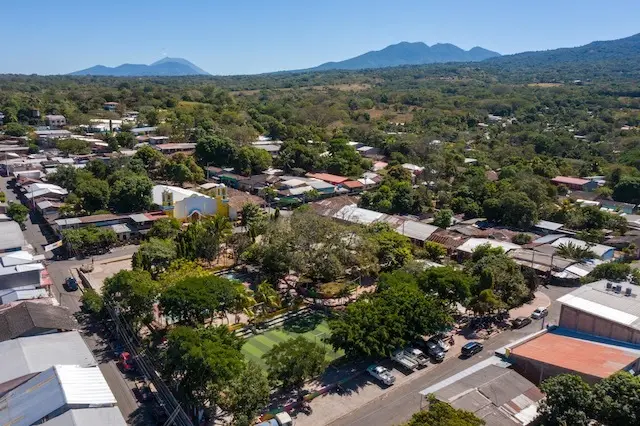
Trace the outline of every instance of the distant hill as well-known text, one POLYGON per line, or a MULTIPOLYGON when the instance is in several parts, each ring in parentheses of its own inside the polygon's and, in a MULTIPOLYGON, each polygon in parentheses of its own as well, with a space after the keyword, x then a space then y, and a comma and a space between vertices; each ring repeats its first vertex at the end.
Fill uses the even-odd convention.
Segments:
POLYGON ((591 63, 607 61, 618 61, 637 60, 640 54, 640 33, 626 38, 608 41, 595 41, 586 45, 572 48, 562 48, 544 51, 525 52, 511 55, 507 55, 491 59, 485 62, 491 64, 497 64, 503 66, 511 66, 544 67, 552 65, 556 65, 574 63, 591 63))
POLYGON ((452 44, 437 44, 429 46, 421 42, 402 42, 384 48, 378 51, 372 51, 353 58, 338 62, 328 62, 305 71, 344 70, 354 70, 370 68, 382 68, 409 65, 417 65, 452 62, 475 62, 499 56, 501 54, 479 47, 475 47, 466 51, 452 44))
POLYGON ((116 67, 109 67, 101 65, 97 65, 89 68, 71 73, 68 75, 83 76, 85 75, 98 76, 132 77, 149 76, 180 76, 203 75, 211 75, 185 59, 179 58, 164 58, 149 65, 141 64, 123 64, 116 67))

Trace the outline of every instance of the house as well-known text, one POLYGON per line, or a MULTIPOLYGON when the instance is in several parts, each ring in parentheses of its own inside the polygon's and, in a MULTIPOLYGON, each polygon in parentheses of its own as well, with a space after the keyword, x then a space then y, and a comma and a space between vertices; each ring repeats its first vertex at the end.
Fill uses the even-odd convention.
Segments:
POLYGON ((340 184, 340 186, 346 189, 350 192, 361 192, 365 187, 364 183, 359 180, 355 181, 348 180, 340 184))
POLYGON ((607 280, 599 280, 582 286, 558 299, 561 304, 559 326, 566 329, 614 340, 639 345, 640 341, 640 299, 637 286, 627 283, 612 283, 607 280))
POLYGON ((403 169, 409 170, 412 174, 417 175, 421 174, 425 169, 424 167, 415 165, 410 163, 406 163, 402 164, 403 169))
POLYGON ((66 229, 78 229, 90 226, 101 227, 110 227, 117 235, 119 240, 123 241, 138 237, 147 233, 155 221, 167 217, 165 213, 161 211, 153 212, 139 213, 126 215, 106 214, 57 219, 50 222, 54 231, 59 235, 66 229))
POLYGON ((115 112, 117 109, 119 105, 119 103, 117 102, 106 102, 104 103, 103 104, 103 109, 107 111, 115 112))
POLYGON ((378 148, 369 146, 362 146, 358 148, 357 149, 358 153, 362 156, 366 158, 375 159, 379 159, 384 157, 382 153, 382 150, 378 148))
POLYGON ((620 371, 627 371, 635 374, 640 366, 640 350, 619 345, 619 342, 597 339, 581 333, 574 333, 560 328, 544 330, 514 344, 506 349, 509 361, 518 373, 535 383, 540 383, 548 378, 562 374, 575 374, 580 376, 589 383, 593 384, 620 371))
POLYGON ((0 351, 3 355, 3 361, 0 365, 0 396, 20 385, 40 373, 58 364, 65 364, 87 366, 98 366, 97 362, 78 331, 71 331, 17 338, 0 342, 0 351))
POLYGON ((546 274, 552 271, 564 271, 576 262, 575 260, 567 259, 557 256, 553 253, 548 253, 540 252, 530 249, 521 248, 509 251, 508 256, 523 267, 531 269, 538 273, 546 274))
POLYGON ((205 195, 194 191, 178 187, 165 185, 157 185, 153 187, 152 192, 153 203, 159 205, 168 216, 183 220, 187 219, 192 220, 196 220, 204 216, 209 216, 218 214, 229 217, 229 208, 227 196, 227 187, 223 184, 219 184, 217 187, 212 189, 214 196, 205 195))
POLYGON ((541 220, 533 226, 535 229, 545 235, 555 233, 561 232, 560 229, 563 228, 564 224, 560 223, 543 220, 541 220))
POLYGON ((19 251, 26 245, 26 242, 19 224, 14 221, 8 221, 4 222, 0 222, 0 234, 3 238, 0 238, 0 254, 5 253, 19 251))
POLYGON ((445 247, 447 251, 447 256, 452 256, 456 252, 458 247, 464 243, 468 238, 452 231, 441 229, 437 229, 439 230, 431 234, 427 240, 433 242, 437 243, 445 247))
POLYGON ((251 145, 255 148, 264 150, 268 152, 274 158, 278 156, 279 152, 281 149, 281 145, 272 143, 266 144, 259 143, 255 143, 251 145))
POLYGON ((627 225, 632 229, 640 230, 640 215, 636 214, 631 214, 627 215, 623 215, 627 222, 627 225))
POLYGON ((334 197, 328 198, 316 201, 310 204, 311 208, 318 214, 325 217, 332 217, 339 211, 344 207, 349 206, 357 206, 357 202, 354 198, 347 196, 338 196, 334 197))
POLYGON ((149 136, 148 139, 148 143, 151 145, 158 145, 165 144, 169 143, 170 138, 167 136, 159 136, 155 135, 157 136, 149 136))
POLYGON ((86 425, 101 426, 125 426, 126 424, 118 407, 100 407, 98 408, 71 409, 56 417, 43 423, 43 426, 82 426, 86 425))
POLYGON ((388 166, 388 163, 387 163, 383 161, 377 161, 373 163, 372 170, 373 172, 377 172, 384 169, 388 166))
POLYGON ((375 187, 379 185, 380 182, 375 179, 368 177, 364 177, 357 180, 362 186, 362 190, 367 190, 375 187))
POLYGON ((350 179, 347 177, 335 175, 327 173, 307 173, 305 177, 318 179, 329 183, 333 185, 338 185, 350 179))
POLYGON ((606 199, 599 199, 601 209, 611 210, 609 211, 623 213, 628 215, 633 214, 637 205, 628 203, 615 201, 606 199))
POLYGON ((78 325, 67 309, 60 306, 56 306, 32 302, 21 302, 19 304, 0 310, 0 342, 20 337, 24 337, 75 330, 78 329, 78 325))
POLYGON ((481 419, 488 425, 533 425, 537 416, 538 406, 544 395, 533 383, 512 369, 496 356, 494 356, 445 379, 419 392, 423 399, 432 395, 438 400, 448 403, 454 408, 471 412, 481 419))
MULTIPOLYGON (((27 426, 35 424, 47 423, 70 410, 93 410, 97 408, 116 408, 116 400, 98 366, 62 365, 55 365, 38 374, 4 395, 0 407, 0 423, 18 426, 27 426)), ((126 425, 121 415, 115 425, 126 425)), ((91 424, 94 426, 108 425, 108 423, 91 424)))
POLYGON ((66 118, 62 115, 46 115, 45 117, 45 121, 48 126, 52 128, 58 128, 66 126, 66 118))
POLYGON ((439 227, 398 216, 389 216, 383 219, 383 220, 391 225, 392 228, 398 233, 407 237, 415 244, 422 247, 432 234, 441 229, 439 227))
POLYGON ((507 253, 511 250, 519 249, 521 247, 516 244, 504 241, 500 241, 486 238, 470 238, 467 240, 457 248, 459 259, 463 259, 471 256, 475 249, 483 245, 488 245, 492 248, 501 248, 507 253))
POLYGON ((146 127, 142 127, 132 128, 131 131, 134 135, 149 135, 156 132, 157 131, 157 127, 152 126, 148 126, 146 127))
POLYGON ((553 184, 558 186, 563 185, 572 190, 576 190, 590 192, 594 191, 598 186, 597 182, 590 180, 575 177, 557 176, 551 179, 551 181, 553 184))
POLYGON ((45 183, 32 183, 32 184, 22 187, 22 190, 26 199, 32 202, 33 207, 38 201, 43 199, 61 201, 69 194, 67 190, 57 185, 45 183))
POLYGON ((57 218, 60 208, 64 203, 58 201, 48 200, 43 200, 36 203, 36 208, 45 219, 57 218))
POLYGON ((388 215, 371 210, 370 210, 357 207, 357 205, 348 205, 341 208, 341 209, 334 213, 332 217, 337 220, 350 223, 365 225, 369 225, 382 219, 388 215))
POLYGON ((557 239, 551 243, 551 246, 557 249, 558 248, 563 245, 567 245, 571 244, 583 248, 587 248, 591 250, 597 257, 603 260, 608 260, 613 259, 615 250, 615 248, 613 247, 601 244, 590 243, 580 240, 573 238, 567 237, 563 237, 557 239))
POLYGON ((245 192, 231 188, 227 188, 227 194, 229 209, 229 219, 234 220, 241 216, 242 209, 244 205, 249 204, 254 204, 262 208, 266 206, 266 201, 262 198, 258 196, 245 192))
POLYGON ((164 144, 158 144, 153 147, 162 153, 162 154, 166 155, 170 155, 176 153, 191 153, 195 151, 196 143, 168 143, 164 144))
POLYGON ((35 133, 37 137, 39 143, 44 144, 48 146, 54 144, 56 140, 61 139, 67 139, 71 137, 71 132, 67 130, 36 130, 35 133))
POLYGON ((306 184, 321 194, 332 194, 336 192, 336 187, 333 185, 325 181, 313 178, 311 179, 306 179, 306 184))

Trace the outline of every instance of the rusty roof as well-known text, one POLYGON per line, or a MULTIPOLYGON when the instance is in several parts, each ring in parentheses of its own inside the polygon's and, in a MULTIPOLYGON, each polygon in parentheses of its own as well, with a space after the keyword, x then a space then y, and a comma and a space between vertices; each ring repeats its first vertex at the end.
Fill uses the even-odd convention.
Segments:
POLYGON ((623 369, 636 361, 640 357, 630 351, 602 344, 595 343, 580 339, 551 333, 546 333, 540 336, 515 347, 511 351, 514 355, 548 364, 594 377, 605 378, 623 369))

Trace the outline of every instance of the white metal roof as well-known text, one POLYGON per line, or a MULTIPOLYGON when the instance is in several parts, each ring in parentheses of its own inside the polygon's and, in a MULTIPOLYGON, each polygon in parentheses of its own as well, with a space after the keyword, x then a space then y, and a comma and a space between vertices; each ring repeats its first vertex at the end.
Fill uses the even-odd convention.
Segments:
POLYGON ((357 205, 349 205, 342 208, 336 212, 333 216, 334 218, 346 221, 353 223, 364 224, 370 224, 384 217, 385 214, 370 210, 357 207, 357 205))
POLYGON ((98 366, 84 367, 73 365, 56 365, 42 372, 3 396, 3 403, 0 407, 0 424, 16 426, 29 426, 56 411, 69 405, 77 406, 78 408, 101 407, 108 407, 115 406, 116 401, 98 366))
POLYGON ((542 220, 535 224, 535 227, 542 229, 550 230, 552 231, 556 231, 564 226, 562 223, 558 223, 544 220, 542 220))
POLYGON ((470 238, 457 248, 459 249, 457 250, 468 253, 471 253, 478 247, 485 244, 489 244, 493 248, 502 248, 506 252, 516 249, 520 248, 520 246, 516 244, 503 241, 494 240, 485 238, 470 238))
POLYGON ((30 263, 34 262, 34 256, 30 253, 26 251, 21 250, 21 251, 10 252, 2 255, 0 258, 0 262, 3 267, 7 267, 12 266, 30 263))
POLYGON ((0 222, 0 235, 2 235, 2 238, 0 238, 0 250, 14 249, 23 247, 25 244, 25 239, 19 224, 14 221, 7 221, 5 222, 0 222))
POLYGON ((425 241, 435 232, 441 229, 435 226, 411 220, 406 220, 399 225, 395 228, 396 232, 406 236, 414 240, 425 241))
POLYGON ((405 163, 401 165, 404 168, 411 171, 419 171, 421 172, 426 168, 419 166, 409 163, 405 163))
POLYGON ((97 365, 91 352, 84 342, 78 331, 65 332, 18 338, 0 342, 0 352, 3 360, 0 364, 0 384, 29 374, 42 372, 56 364, 67 363, 77 365, 90 366, 97 365))
POLYGON ((126 423, 118 407, 101 407, 99 408, 89 408, 69 410, 62 414, 49 420, 42 424, 44 426, 84 426, 88 425, 93 426, 126 426, 126 423))
POLYGON ((558 301, 565 305, 570 306, 577 309, 606 319, 618 323, 626 325, 631 325, 640 318, 636 316, 595 302, 568 294, 558 299, 558 301))
POLYGON ((565 245, 570 243, 579 247, 584 248, 588 248, 594 252, 597 256, 601 257, 607 252, 611 250, 615 250, 614 247, 607 246, 602 244, 588 243, 582 240, 577 239, 568 237, 563 237, 554 241, 551 245, 557 249, 560 245, 565 245))

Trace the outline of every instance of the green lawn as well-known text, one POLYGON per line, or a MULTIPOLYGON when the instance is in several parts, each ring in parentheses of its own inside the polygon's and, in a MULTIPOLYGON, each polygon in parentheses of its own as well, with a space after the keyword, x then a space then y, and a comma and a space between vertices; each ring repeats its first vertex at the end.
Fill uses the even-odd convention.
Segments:
POLYGON ((243 346, 242 351, 247 359, 252 360, 264 367, 264 363, 261 358, 263 354, 267 352, 275 345, 279 343, 301 335, 310 340, 315 341, 323 345, 327 348, 327 360, 332 361, 344 355, 343 351, 335 352, 331 346, 323 342, 323 338, 328 336, 330 332, 327 322, 324 320, 310 324, 306 318, 292 324, 288 324, 283 327, 270 330, 262 334, 249 338, 243 346))

